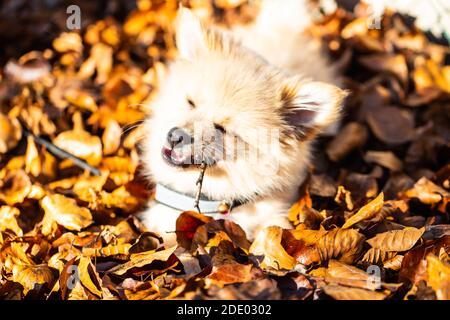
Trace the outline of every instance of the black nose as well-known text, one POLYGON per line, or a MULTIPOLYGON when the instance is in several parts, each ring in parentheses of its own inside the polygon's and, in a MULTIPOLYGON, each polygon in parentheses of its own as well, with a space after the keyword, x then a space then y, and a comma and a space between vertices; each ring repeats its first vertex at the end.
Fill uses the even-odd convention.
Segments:
POLYGON ((193 143, 193 137, 185 130, 181 128, 175 127, 171 129, 170 129, 167 135, 167 141, 172 149, 178 146, 179 147, 193 143))

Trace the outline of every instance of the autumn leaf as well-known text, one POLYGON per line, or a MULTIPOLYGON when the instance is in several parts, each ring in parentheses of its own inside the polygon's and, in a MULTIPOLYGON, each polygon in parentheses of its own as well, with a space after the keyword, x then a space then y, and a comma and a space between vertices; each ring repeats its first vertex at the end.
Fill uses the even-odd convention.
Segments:
POLYGON ((7 116, 0 112, 0 154, 5 153, 16 146, 22 136, 22 131, 19 123, 17 119, 7 116))
POLYGON ((211 218, 192 211, 190 211, 181 213, 177 219, 176 224, 176 229, 177 241, 181 247, 186 248, 184 249, 190 250, 192 245, 192 241, 198 228, 199 227, 211 221, 211 218))
POLYGON ((422 202, 426 204, 435 204, 441 202, 445 198, 450 198, 450 193, 432 182, 425 177, 424 177, 415 183, 413 188, 408 190, 404 192, 404 195, 409 198, 418 198, 422 202))
POLYGON ((1 206, 0 209, 0 232, 8 229, 14 232, 17 236, 21 236, 23 235, 23 231, 22 230, 19 226, 17 221, 17 217, 20 215, 20 211, 17 208, 13 207, 5 206, 1 206))
POLYGON ((120 244, 118 245, 112 245, 104 247, 100 249, 92 248, 83 248, 82 252, 84 256, 93 257, 91 256, 98 257, 106 257, 118 255, 128 255, 129 253, 129 249, 130 249, 132 245, 130 244, 120 244))
POLYGON ((364 56, 360 58, 360 62, 366 67, 372 70, 382 71, 386 71, 391 73, 398 77, 399 80, 401 80, 402 84, 406 85, 408 78, 408 70, 405 57, 399 54, 398 55, 382 54, 376 54, 368 56, 364 56))
POLYGON ((388 144, 397 145, 405 143, 414 138, 414 119, 412 114, 410 111, 398 108, 398 107, 387 106, 385 107, 381 107, 375 110, 369 112, 367 120, 370 127, 375 136, 380 140, 388 144))
POLYGON ((118 149, 120 145, 122 133, 122 130, 120 126, 116 121, 111 119, 108 123, 102 136, 103 150, 103 154, 106 155, 114 154, 118 149))
POLYGON ((95 268, 91 262, 90 258, 81 256, 78 264, 78 272, 82 285, 95 295, 101 298, 102 296, 101 284, 101 280, 96 272, 95 268))
POLYGON ((25 168, 25 172, 32 175, 32 176, 36 177, 40 174, 41 170, 41 159, 40 159, 38 150, 33 139, 30 135, 27 139, 27 148, 25 158, 25 162, 26 164, 25 168))
POLYGON ((342 286, 338 285, 329 285, 322 287, 326 294, 332 297, 337 300, 384 300, 387 296, 385 293, 367 290, 359 288, 355 288, 342 286))
POLYGON ((256 278, 256 273, 252 272, 253 266, 251 265, 245 265, 237 263, 228 263, 218 266, 213 266, 212 271, 205 279, 207 283, 207 286, 213 285, 225 286, 223 285, 229 284, 247 282, 252 280, 256 278))
POLYGON ((362 261, 368 262, 374 264, 382 263, 391 259, 395 257, 396 256, 396 252, 388 251, 384 251, 377 248, 370 248, 365 254, 362 259, 362 261))
POLYGON ((361 252, 365 237, 357 231, 353 229, 340 229, 336 228, 328 232, 318 240, 317 245, 321 256, 321 260, 324 261, 334 258, 342 262, 351 264, 359 256, 361 252))
POLYGON ((428 284, 434 289, 439 300, 450 300, 450 264, 439 260, 435 255, 429 254, 426 259, 427 261, 427 266, 428 284))
POLYGON ((361 288, 366 289, 373 290, 372 285, 370 282, 370 275, 362 270, 347 264, 334 260, 330 260, 328 264, 327 273, 325 280, 328 282, 333 282, 341 285, 361 288))
POLYGON ((392 152, 388 151, 367 151, 364 157, 364 160, 369 163, 375 163, 380 165, 391 170, 392 171, 401 171, 403 167, 403 165, 400 159, 398 159, 396 155, 392 152))
MULTIPOLYGON (((283 203, 284 210, 265 213, 286 215, 296 230, 275 227, 259 230, 256 238, 230 219, 237 211, 218 219, 195 212, 183 212, 176 223, 177 247, 164 243, 161 237, 145 227, 138 217, 144 207, 153 205, 154 183, 147 167, 153 163, 141 160, 148 134, 147 117, 154 118, 157 102, 172 62, 178 57, 174 25, 179 7, 177 1, 137 1, 134 6, 123 0, 118 0, 105 11, 104 3, 92 1, 84 8, 82 30, 68 31, 48 17, 51 10, 65 11, 64 3, 38 1, 32 6, 7 6, 5 14, 15 18, 0 22, 0 29, 23 41, 4 41, 0 55, 0 293, 0 299, 84 300, 227 299, 307 300, 328 299, 385 299, 394 300, 449 299, 449 235, 450 167, 448 163, 450 128, 450 67, 448 63, 448 44, 431 38, 402 13, 390 9, 383 12, 382 29, 367 28, 371 7, 361 2, 351 11, 340 5, 335 12, 325 12, 308 26, 308 35, 331 55, 338 76, 349 93, 339 124, 314 143, 313 156, 305 167, 306 179, 295 180, 295 173, 281 170, 278 178, 291 174, 286 184, 301 184, 296 198, 283 203), (52 143, 99 170, 100 175, 94 175, 52 148, 52 143)), ((231 30, 252 28, 254 21, 261 25, 259 1, 229 0, 184 0, 183 4, 200 17, 204 26, 225 26, 231 30)), ((283 156, 302 167, 304 154, 294 156, 289 153, 289 142, 283 156)), ((259 200, 273 196, 263 192, 254 198, 259 213, 259 200)), ((236 186, 235 190, 207 190, 239 194, 242 186, 236 186)), ((317 132, 307 131, 302 139, 308 142, 317 132)), ((283 45, 290 37, 287 33, 277 39, 283 45)), ((252 120, 241 123, 244 127, 252 124, 252 120)))
POLYGON ((368 132, 367 128, 363 125, 357 122, 353 122, 347 124, 329 144, 327 145, 326 152, 328 156, 331 160, 336 162, 342 159, 349 154, 353 150, 363 146, 366 142, 368 137, 368 132))
POLYGON ((90 225, 93 221, 92 216, 89 210, 83 207, 79 207, 74 199, 68 198, 58 194, 46 196, 41 202, 41 205, 45 212, 42 222, 42 234, 47 235, 53 233, 54 227, 54 222, 64 227, 69 230, 74 230, 78 231, 90 225))
POLYGON ((263 229, 258 233, 254 241, 250 247, 249 252, 256 257, 261 259, 260 265, 263 269, 286 270, 292 270, 296 264, 295 259, 289 255, 282 246, 281 243, 283 230, 280 227, 272 226, 263 229))
POLYGON ((412 248, 422 236, 426 228, 419 229, 411 227, 407 227, 401 230, 393 230, 378 234, 374 237, 366 241, 374 248, 389 252, 394 251, 406 251, 412 248))
POLYGON ((158 251, 154 250, 133 254, 130 257, 130 261, 126 263, 113 268, 107 272, 113 273, 118 275, 122 275, 126 273, 129 269, 142 267, 150 264, 154 261, 167 261, 172 255, 176 251, 177 245, 172 247, 164 250, 158 251))
POLYGON ((39 265, 15 265, 12 270, 12 280, 21 284, 24 288, 24 294, 27 294, 27 292, 34 289, 36 285, 45 284, 51 284, 54 279, 54 275, 50 268, 45 264, 41 264, 39 265))
POLYGON ((78 157, 87 161, 91 164, 94 165, 98 164, 101 160, 102 154, 102 146, 100 138, 96 136, 92 136, 89 132, 82 130, 71 130, 60 133, 54 140, 55 145, 64 150, 78 157))
POLYGON ((366 205, 360 209, 357 213, 352 216, 346 221, 342 227, 344 229, 348 228, 359 222, 366 220, 370 220, 376 217, 383 207, 384 201, 384 194, 380 193, 376 198, 366 205))

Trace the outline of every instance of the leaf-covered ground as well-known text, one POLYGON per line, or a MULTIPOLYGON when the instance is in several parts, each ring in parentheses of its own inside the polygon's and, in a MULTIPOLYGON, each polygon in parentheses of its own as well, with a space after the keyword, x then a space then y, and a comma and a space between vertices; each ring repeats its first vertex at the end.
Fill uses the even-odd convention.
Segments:
MULTIPOLYGON (((177 1, 140 0, 136 4, 131 1, 110 1, 106 7, 88 1, 82 6, 83 26, 81 31, 64 32, 65 14, 64 0, 57 8, 47 8, 39 0, 30 7, 23 1, 6 1, 0 6, 2 39, 12 39, 20 35, 21 41, 5 42, 0 60, 0 299, 215 299, 450 299, 450 229, 449 225, 450 171, 450 84, 449 47, 433 42, 422 32, 414 28, 411 19, 386 11, 380 29, 369 30, 363 5, 353 13, 341 10, 322 18, 309 32, 323 40, 334 62, 338 63, 352 93, 346 105, 344 122, 337 136, 320 140, 310 176, 301 189, 299 200, 288 213, 293 226, 291 231, 273 227, 263 230, 251 244, 239 226, 227 221, 217 221, 193 212, 182 213, 177 223, 178 247, 164 247, 158 236, 145 229, 133 215, 141 210, 152 196, 152 186, 140 174, 138 142, 142 136, 141 123, 158 88, 158 80, 165 71, 165 63, 175 56, 172 22, 177 10, 177 1), (49 141, 100 170, 99 176, 82 169, 71 160, 57 157, 35 137, 49 141)), ((253 19, 258 10, 244 1, 215 1, 215 9, 209 1, 191 1, 191 6, 207 19, 226 24, 245 23, 253 19)))

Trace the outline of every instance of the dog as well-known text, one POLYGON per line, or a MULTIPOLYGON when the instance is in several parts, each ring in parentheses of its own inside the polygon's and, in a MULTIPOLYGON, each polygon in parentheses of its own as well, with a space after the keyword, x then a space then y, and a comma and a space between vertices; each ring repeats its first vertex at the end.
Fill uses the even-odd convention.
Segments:
POLYGON ((145 122, 145 136, 142 143, 143 154, 142 160, 148 176, 156 185, 155 199, 141 215, 142 220, 149 230, 160 233, 166 242, 175 242, 176 220, 182 211, 195 210, 218 219, 229 219, 241 226, 251 240, 261 228, 272 225, 290 228, 286 213, 297 197, 299 187, 305 179, 313 154, 313 143, 316 137, 340 121, 343 102, 348 92, 339 88, 336 71, 329 63, 318 42, 302 31, 311 23, 307 1, 302 0, 262 0, 260 13, 254 24, 225 29, 214 26, 205 27, 190 9, 180 7, 176 24, 176 42, 179 56, 169 67, 167 75, 152 106, 153 113, 145 122), (200 184, 199 177, 203 171, 203 176, 200 184))

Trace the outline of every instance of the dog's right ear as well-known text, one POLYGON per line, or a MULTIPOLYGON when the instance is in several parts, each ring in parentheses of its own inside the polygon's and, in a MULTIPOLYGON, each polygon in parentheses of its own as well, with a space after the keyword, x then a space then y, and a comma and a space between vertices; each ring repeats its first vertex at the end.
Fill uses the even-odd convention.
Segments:
POLYGON ((177 17, 176 26, 176 38, 177 48, 182 59, 193 60, 199 53, 207 48, 206 39, 205 33, 202 27, 200 20, 196 17, 192 11, 184 7, 180 6, 177 17))

